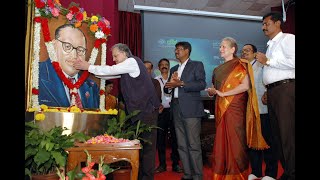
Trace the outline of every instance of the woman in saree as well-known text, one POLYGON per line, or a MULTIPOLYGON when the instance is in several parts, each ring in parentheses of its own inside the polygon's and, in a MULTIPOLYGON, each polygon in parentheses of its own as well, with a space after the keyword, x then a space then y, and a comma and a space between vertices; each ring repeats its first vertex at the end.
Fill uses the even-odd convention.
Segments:
POLYGON ((247 180, 250 173, 249 166, 248 147, 256 149, 262 149, 269 148, 261 133, 260 118, 259 114, 257 97, 255 91, 252 67, 248 61, 243 59, 239 59, 236 55, 238 48, 236 41, 230 37, 225 37, 221 42, 219 51, 221 56, 225 62, 214 69, 212 79, 212 87, 206 89, 210 97, 211 96, 216 95, 215 100, 215 118, 216 134, 214 139, 212 168, 214 180, 247 180))
POLYGON ((114 85, 112 81, 108 80, 106 80, 105 83, 105 109, 107 110, 112 109, 116 109, 117 107, 117 98, 111 94, 114 85))

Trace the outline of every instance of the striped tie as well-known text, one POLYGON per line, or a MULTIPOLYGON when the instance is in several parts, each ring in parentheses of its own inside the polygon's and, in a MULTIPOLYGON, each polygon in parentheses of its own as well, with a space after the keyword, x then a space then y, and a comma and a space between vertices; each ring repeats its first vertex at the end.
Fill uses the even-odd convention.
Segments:
MULTIPOLYGON (((75 103, 78 108, 83 109, 82 103, 80 98, 79 93, 76 93, 75 98, 75 103)), ((75 78, 73 78, 69 77, 69 78, 74 85, 75 82, 75 78)), ((71 90, 69 90, 70 94, 70 102, 72 102, 72 97, 71 90)))

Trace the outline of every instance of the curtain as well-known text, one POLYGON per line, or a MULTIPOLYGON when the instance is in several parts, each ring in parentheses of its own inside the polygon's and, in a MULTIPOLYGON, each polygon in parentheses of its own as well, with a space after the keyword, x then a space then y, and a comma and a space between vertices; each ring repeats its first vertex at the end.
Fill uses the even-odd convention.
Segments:
POLYGON ((125 44, 127 44, 131 51, 133 55, 134 55, 140 58, 142 57, 142 32, 141 15, 138 13, 129 12, 123 11, 119 11, 119 42, 125 44))

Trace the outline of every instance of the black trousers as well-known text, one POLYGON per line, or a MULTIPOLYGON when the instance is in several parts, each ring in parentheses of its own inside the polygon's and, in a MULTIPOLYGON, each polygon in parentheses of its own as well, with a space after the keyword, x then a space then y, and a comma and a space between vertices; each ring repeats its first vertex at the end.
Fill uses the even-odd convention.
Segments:
POLYGON ((272 133, 275 141, 277 145, 278 154, 284 171, 283 175, 281 176, 281 180, 295 180, 295 82, 290 82, 288 83, 282 84, 272 88, 268 88, 267 92, 268 110, 272 129, 272 133))
POLYGON ((179 162, 179 158, 177 142, 176 135, 173 122, 172 114, 170 110, 170 108, 164 108, 161 114, 159 114, 158 119, 158 127, 162 128, 161 129, 157 129, 157 144, 158 154, 160 166, 165 167, 166 167, 166 140, 170 135, 169 139, 170 137, 171 154, 172 166, 176 166, 179 162))
POLYGON ((260 114, 262 134, 265 140, 270 147, 270 148, 263 150, 259 150, 249 149, 249 153, 250 163, 252 171, 251 173, 258 177, 262 177, 262 165, 264 159, 266 166, 265 172, 265 176, 269 176, 274 178, 275 179, 277 178, 278 168, 278 160, 279 160, 277 155, 276 146, 272 136, 272 133, 270 121, 268 114, 260 114))
MULTIPOLYGON (((141 180, 153 180, 154 178, 155 161, 156 151, 156 149, 157 129, 153 128, 151 132, 145 132, 141 134, 141 138, 145 139, 151 142, 151 144, 141 141, 142 149, 140 150, 139 175, 138 179, 141 180)), ((141 121, 142 122, 148 125, 155 125, 157 124, 158 114, 158 110, 154 110, 153 113, 144 114, 141 121)))

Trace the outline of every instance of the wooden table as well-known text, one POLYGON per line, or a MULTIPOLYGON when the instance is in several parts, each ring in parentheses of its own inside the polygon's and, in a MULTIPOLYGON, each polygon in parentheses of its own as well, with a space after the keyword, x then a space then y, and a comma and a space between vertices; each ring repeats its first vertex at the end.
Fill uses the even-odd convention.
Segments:
POLYGON ((141 148, 140 144, 117 143, 111 144, 85 144, 79 143, 77 147, 68 148, 66 151, 68 152, 67 168, 67 172, 74 169, 76 166, 81 167, 81 162, 86 162, 87 156, 84 150, 86 149, 92 157, 92 162, 99 163, 99 158, 104 155, 105 157, 104 159, 105 163, 111 163, 124 160, 124 161, 128 161, 131 165, 132 170, 131 175, 131 180, 138 180, 139 160, 139 151, 141 148))

